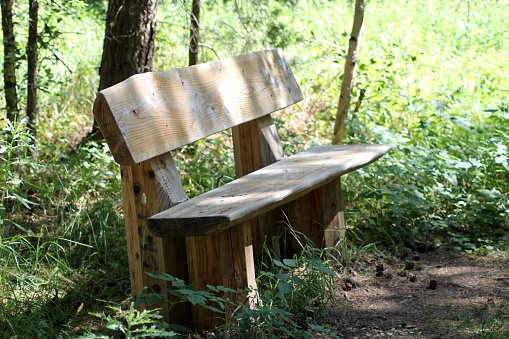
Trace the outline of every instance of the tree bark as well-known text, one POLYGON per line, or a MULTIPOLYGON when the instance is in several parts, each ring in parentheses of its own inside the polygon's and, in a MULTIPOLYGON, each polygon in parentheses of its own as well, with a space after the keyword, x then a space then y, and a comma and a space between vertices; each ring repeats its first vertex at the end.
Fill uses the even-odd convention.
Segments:
POLYGON ((4 89, 7 114, 7 118, 11 121, 17 120, 19 112, 18 108, 17 95, 16 66, 16 48, 13 23, 12 18, 12 12, 13 0, 1 0, 2 23, 4 54, 4 89))
POLYGON ((366 0, 356 0, 354 18, 351 36, 349 42, 349 47, 345 65, 340 97, 337 112, 334 129, 333 144, 341 144, 343 141, 345 133, 345 121, 349 110, 352 90, 354 82, 355 71, 357 63, 357 49, 360 38, 364 16, 364 12, 366 0))
POLYGON ((192 9, 190 25, 190 31, 189 54, 189 66, 196 65, 197 63, 199 42, 200 38, 199 33, 200 9, 201 4, 201 0, 192 0, 192 9))
POLYGON ((99 90, 109 87, 122 81, 135 74, 151 71, 153 70, 153 61, 155 45, 154 43, 156 30, 155 23, 157 0, 109 0, 106 23, 106 29, 100 73, 100 81, 99 90))
POLYGON ((28 125, 34 137, 36 134, 37 95, 37 72, 38 50, 38 33, 37 29, 38 21, 38 6, 39 8, 38 0, 29 0, 29 24, 27 48, 27 61, 28 65, 27 78, 27 108, 26 112, 28 119, 28 125))
MULTIPOLYGON (((157 0, 109 0, 106 21, 106 28, 100 72, 100 79, 99 90, 115 85, 133 75, 153 70, 153 61, 155 44, 157 0)), ((103 140, 102 135, 95 121, 92 132, 95 140, 103 140)))

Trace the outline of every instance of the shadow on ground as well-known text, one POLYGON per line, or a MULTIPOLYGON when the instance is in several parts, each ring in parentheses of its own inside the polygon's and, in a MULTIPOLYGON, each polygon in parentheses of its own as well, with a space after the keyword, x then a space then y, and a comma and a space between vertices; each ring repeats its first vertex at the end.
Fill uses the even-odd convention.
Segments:
MULTIPOLYGON (((451 254, 444 251, 436 251, 418 255, 408 261, 394 262, 374 259, 366 260, 359 272, 351 271, 343 278, 337 291, 337 303, 333 309, 335 325, 342 338, 469 338, 476 337, 476 331, 498 331, 509 334, 509 328, 505 325, 498 326, 496 313, 502 308, 509 309, 509 260, 502 258, 476 257, 465 254, 451 254)), ((506 320, 509 314, 505 314, 506 320)))

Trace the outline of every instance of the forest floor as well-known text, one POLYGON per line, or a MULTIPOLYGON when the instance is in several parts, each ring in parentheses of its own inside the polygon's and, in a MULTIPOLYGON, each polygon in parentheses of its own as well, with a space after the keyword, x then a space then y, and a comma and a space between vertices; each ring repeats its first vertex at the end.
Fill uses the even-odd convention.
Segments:
POLYGON ((350 270, 344 274, 337 290, 336 304, 331 311, 331 324, 338 332, 342 338, 468 338, 479 337, 480 332, 509 333, 509 325, 506 320, 509 315, 509 259, 505 256, 477 256, 466 253, 457 254, 439 250, 412 256, 403 260, 398 260, 376 257, 365 257, 358 265, 358 270, 350 270))

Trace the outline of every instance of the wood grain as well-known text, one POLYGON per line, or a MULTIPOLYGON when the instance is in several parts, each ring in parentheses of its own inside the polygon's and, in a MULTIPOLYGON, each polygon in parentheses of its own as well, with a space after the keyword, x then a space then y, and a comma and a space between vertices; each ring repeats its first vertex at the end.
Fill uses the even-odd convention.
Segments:
POLYGON ((331 254, 336 255, 338 249, 339 241, 344 235, 345 230, 343 205, 341 197, 341 179, 338 177, 330 182, 311 191, 305 195, 295 200, 288 203, 288 207, 287 216, 290 227, 299 233, 293 235, 288 238, 289 248, 286 254, 290 258, 296 255, 300 256, 304 245, 308 245, 314 248, 327 248, 331 254))
POLYGON ((119 164, 130 165, 149 159, 218 132, 271 113, 302 100, 302 94, 281 50, 257 52, 189 67, 175 69, 165 72, 152 72, 135 75, 115 86, 102 90, 97 97, 94 106, 94 114, 115 159, 119 164))
MULTIPOLYGON (((193 316, 194 328, 199 331, 209 330, 225 324, 225 315, 232 314, 236 306, 243 303, 250 307, 255 305, 254 293, 252 291, 256 290, 255 267, 252 243, 251 228, 249 223, 244 223, 235 227, 210 236, 187 237, 186 242, 188 250, 189 282, 199 290, 206 290, 206 285, 225 286, 235 290, 239 293, 230 293, 221 296, 229 299, 235 303, 234 305, 227 304, 224 314, 211 311, 200 306, 193 306, 193 316)), ((218 307, 213 303, 211 306, 218 307)))
MULTIPOLYGON (((171 288, 170 284, 160 280, 152 278, 145 273, 161 274, 168 273, 187 282, 188 278, 185 239, 173 237, 158 238, 147 227, 147 218, 157 213, 164 207, 173 206, 185 195, 183 191, 178 192, 178 185, 173 185, 173 193, 171 197, 166 194, 164 189, 157 183, 157 176, 164 177, 167 181, 161 186, 168 186, 169 177, 173 176, 176 171, 172 160, 168 160, 168 153, 164 158, 168 166, 158 168, 154 171, 149 160, 133 166, 121 166, 127 246, 128 250, 128 259, 131 283, 131 293, 137 298, 142 292, 146 288, 160 294, 166 295, 166 288, 171 288)), ((165 321, 191 327, 191 310, 188 304, 178 304, 170 308, 168 303, 158 302, 150 307, 161 309, 161 314, 165 316, 165 321)), ((144 309, 147 305, 140 304, 138 309, 144 309)))
MULTIPOLYGON (((131 281, 131 291, 134 296, 139 296, 146 287, 156 292, 164 292, 166 287, 162 281, 150 277, 144 273, 149 272, 155 274, 163 274, 166 268, 165 257, 162 239, 157 237, 151 233, 147 227, 147 218, 159 211, 156 190, 156 182, 149 162, 144 162, 134 166, 122 166, 121 169, 127 244, 128 250, 128 255, 129 269, 131 281)), ((162 314, 167 314, 169 309, 167 303, 160 302, 155 307, 161 308, 162 314)), ((143 309, 143 305, 138 306, 143 309)))
POLYGON ((160 210, 165 210, 181 203, 188 199, 183 189, 180 176, 177 169, 170 151, 154 158, 150 159, 151 166, 157 179, 158 187, 157 192, 160 210))
MULTIPOLYGON (((282 147, 277 131, 276 127, 270 115, 265 116, 251 121, 232 128, 232 133, 234 149, 235 166, 237 178, 241 177, 282 159, 284 155, 282 147)), ((259 253, 262 249, 262 245, 265 244, 272 246, 272 238, 278 231, 277 227, 274 227, 275 223, 279 225, 278 221, 285 220, 284 214, 277 209, 259 215, 255 218, 249 220, 252 232, 254 253, 259 253)))
POLYGON ((218 188, 201 195, 149 218, 148 223, 150 229, 158 236, 183 236, 213 234, 232 227, 298 198, 315 189, 343 175, 373 162, 388 152, 393 147, 389 145, 342 145, 340 146, 318 146, 279 161, 218 188))

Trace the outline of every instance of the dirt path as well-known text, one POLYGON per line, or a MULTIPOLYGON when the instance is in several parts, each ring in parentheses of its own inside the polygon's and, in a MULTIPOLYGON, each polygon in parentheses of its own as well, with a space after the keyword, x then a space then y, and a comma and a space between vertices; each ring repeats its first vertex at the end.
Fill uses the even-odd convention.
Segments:
POLYGON ((351 271, 345 275, 338 290, 337 304, 335 310, 336 327, 343 338, 472 338, 482 322, 490 320, 489 315, 509 302, 509 262, 508 258, 476 257, 465 254, 451 254, 444 251, 436 251, 431 253, 420 254, 401 262, 393 262, 376 258, 365 259, 360 272, 351 271))

